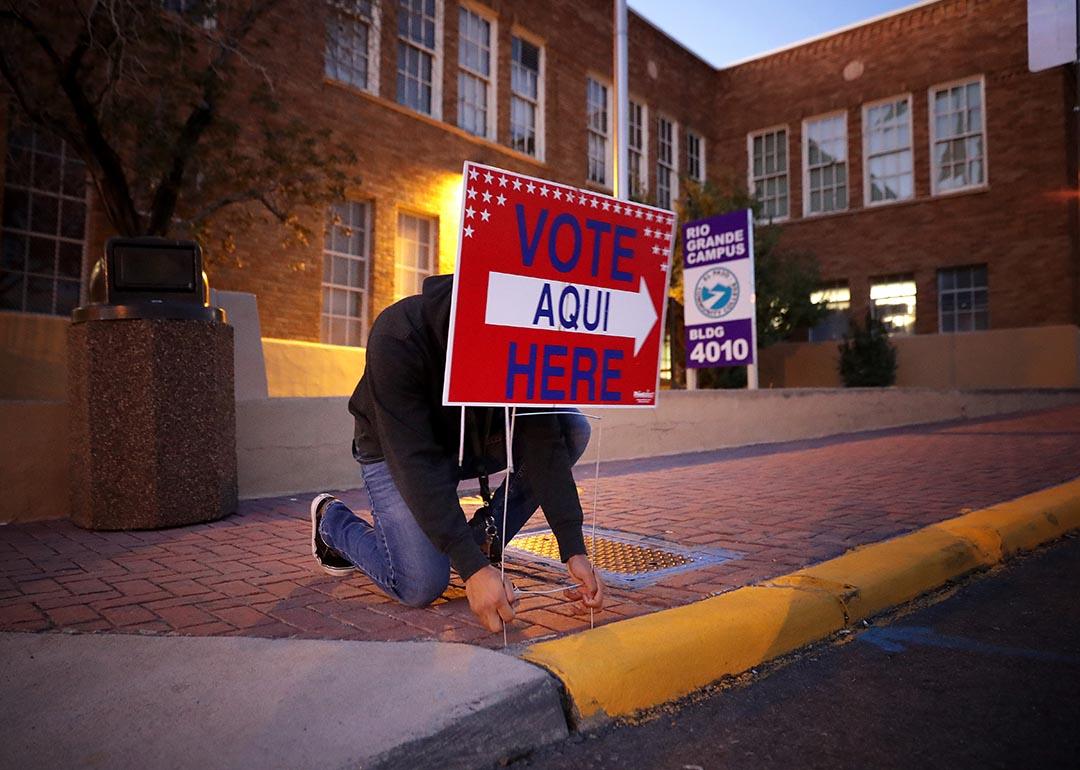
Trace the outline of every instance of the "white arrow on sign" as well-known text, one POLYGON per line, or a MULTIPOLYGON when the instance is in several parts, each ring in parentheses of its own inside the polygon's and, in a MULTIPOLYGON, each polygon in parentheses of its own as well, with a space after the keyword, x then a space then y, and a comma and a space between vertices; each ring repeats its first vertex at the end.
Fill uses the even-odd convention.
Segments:
POLYGON ((491 272, 489 278, 485 323, 492 325, 532 329, 562 331, 631 338, 635 340, 635 357, 656 323, 658 315, 643 277, 638 292, 627 291, 497 272, 491 272))

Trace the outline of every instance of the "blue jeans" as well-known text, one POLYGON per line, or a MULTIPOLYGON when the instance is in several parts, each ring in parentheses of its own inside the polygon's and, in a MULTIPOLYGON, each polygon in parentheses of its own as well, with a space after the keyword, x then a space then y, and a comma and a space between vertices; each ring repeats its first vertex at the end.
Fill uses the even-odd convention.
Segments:
MULTIPOLYGON (((374 526, 359 518, 343 503, 335 502, 326 507, 320 526, 320 534, 326 543, 364 573, 389 596, 409 606, 422 607, 431 603, 444 592, 449 582, 450 561, 446 555, 438 551, 423 532, 399 492, 385 461, 361 464, 363 480, 371 502, 374 526)), ((513 538, 538 508, 538 503, 520 467, 516 465, 510 481, 510 494, 506 506, 506 542, 513 538)), ((587 418, 578 413, 557 415, 572 463, 576 463, 587 446, 591 431, 587 418)), ((501 534, 505 479, 493 496, 496 525, 501 534)))

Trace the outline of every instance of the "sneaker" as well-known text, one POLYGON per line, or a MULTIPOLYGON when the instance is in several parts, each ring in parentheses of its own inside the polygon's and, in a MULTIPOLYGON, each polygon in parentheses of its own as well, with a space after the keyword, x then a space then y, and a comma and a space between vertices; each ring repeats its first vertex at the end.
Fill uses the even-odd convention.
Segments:
POLYGON ((330 503, 341 502, 331 495, 324 493, 313 498, 310 508, 312 527, 312 554, 322 570, 331 575, 347 575, 357 568, 335 550, 326 544, 319 532, 319 527, 324 511, 330 503))

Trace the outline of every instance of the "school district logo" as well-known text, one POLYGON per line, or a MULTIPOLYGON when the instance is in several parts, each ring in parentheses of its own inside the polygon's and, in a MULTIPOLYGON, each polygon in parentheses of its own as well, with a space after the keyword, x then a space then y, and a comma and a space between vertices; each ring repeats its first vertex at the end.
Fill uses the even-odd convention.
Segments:
POLYGON ((695 302, 699 311, 707 317, 715 319, 722 318, 731 312, 737 304, 739 297, 739 283, 734 273, 724 267, 715 267, 703 273, 697 282, 694 293, 695 302))

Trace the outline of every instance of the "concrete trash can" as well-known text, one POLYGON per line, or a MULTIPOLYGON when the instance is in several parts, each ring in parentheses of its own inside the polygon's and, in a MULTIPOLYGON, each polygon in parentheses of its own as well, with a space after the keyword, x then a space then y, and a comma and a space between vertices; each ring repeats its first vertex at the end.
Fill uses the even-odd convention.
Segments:
POLYGON ((233 331, 221 310, 208 305, 209 292, 196 243, 142 238, 110 240, 91 278, 91 303, 75 310, 68 334, 71 479, 71 519, 82 528, 109 530, 152 529, 216 520, 235 511, 238 503, 233 355, 233 331))

